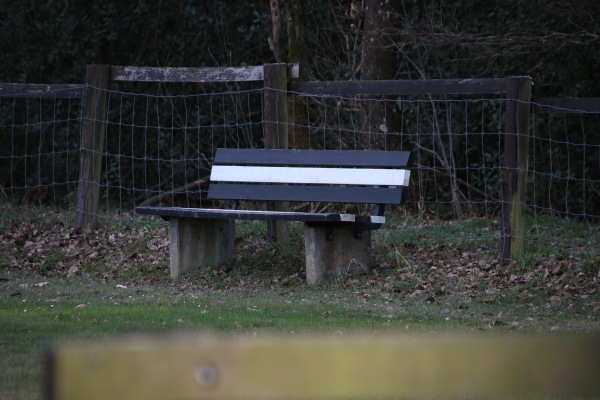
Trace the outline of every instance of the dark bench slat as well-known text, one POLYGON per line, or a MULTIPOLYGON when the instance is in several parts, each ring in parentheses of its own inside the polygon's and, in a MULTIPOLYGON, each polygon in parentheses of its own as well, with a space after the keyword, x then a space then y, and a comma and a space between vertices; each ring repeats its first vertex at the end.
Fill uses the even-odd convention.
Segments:
POLYGON ((397 168, 410 167, 412 163, 412 153, 407 151, 373 151, 351 150, 294 150, 272 149, 229 149, 219 148, 215 155, 214 164, 253 165, 287 165, 333 167, 384 167, 397 168))
POLYGON ((399 187, 392 188, 374 187, 352 187, 306 186, 272 185, 230 184, 213 184, 209 186, 208 198, 226 200, 250 200, 281 201, 318 202, 376 204, 399 204, 404 203, 405 191, 399 187))
POLYGON ((364 223, 380 224, 385 222, 385 218, 378 216, 358 216, 351 214, 325 213, 313 213, 274 211, 243 210, 221 209, 187 208, 172 207, 137 207, 135 213, 147 215, 156 215, 168 219, 169 217, 178 218, 205 218, 245 220, 276 220, 283 221, 320 222, 342 222, 353 223, 357 222, 364 223))

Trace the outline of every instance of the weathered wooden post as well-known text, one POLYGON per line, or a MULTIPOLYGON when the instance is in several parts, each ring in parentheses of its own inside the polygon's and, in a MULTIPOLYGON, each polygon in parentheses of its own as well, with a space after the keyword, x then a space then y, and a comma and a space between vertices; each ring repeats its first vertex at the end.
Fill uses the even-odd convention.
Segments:
MULTIPOLYGON (((279 63, 281 64, 268 64, 264 65, 264 120, 263 124, 264 134, 264 142, 265 148, 278 149, 276 148, 285 149, 288 147, 288 134, 287 85, 287 80, 288 68, 287 64, 279 63)), ((267 227, 269 237, 272 241, 285 240, 288 236, 285 222, 279 221, 268 221, 267 227)), ((269 210, 275 210, 284 211, 289 209, 289 202, 279 202, 267 205, 269 210)))
POLYGON ((87 231, 95 229, 98 219, 98 211, 103 151, 105 143, 105 138, 107 95, 110 67, 106 65, 88 65, 86 69, 86 85, 83 100, 83 116, 81 128, 80 163, 79 184, 77 197, 76 220, 75 232, 87 231))
POLYGON ((529 151, 529 135, 531 90, 532 82, 530 77, 517 77, 508 79, 507 86, 505 120, 504 149, 502 173, 502 239, 501 260, 502 264, 507 264, 512 258, 522 255, 524 250, 524 229, 523 206, 525 202, 527 191, 528 159, 529 151))

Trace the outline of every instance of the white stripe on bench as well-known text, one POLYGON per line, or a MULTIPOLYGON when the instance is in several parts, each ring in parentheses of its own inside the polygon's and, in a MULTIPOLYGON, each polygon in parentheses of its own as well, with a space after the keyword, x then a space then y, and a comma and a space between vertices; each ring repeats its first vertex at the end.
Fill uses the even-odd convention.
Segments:
POLYGON ((266 167, 213 165, 210 181, 232 182, 263 183, 321 184, 363 185, 380 186, 409 186, 410 170, 388 169, 370 169, 326 168, 288 167, 266 167))

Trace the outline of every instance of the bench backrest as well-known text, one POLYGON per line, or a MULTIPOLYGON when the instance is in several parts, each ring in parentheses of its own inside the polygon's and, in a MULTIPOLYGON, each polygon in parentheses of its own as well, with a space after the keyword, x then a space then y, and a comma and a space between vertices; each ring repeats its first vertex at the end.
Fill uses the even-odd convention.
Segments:
POLYGON ((412 165, 412 154, 407 151, 299 150, 257 149, 217 149, 212 169, 208 198, 224 200, 304 201, 386 204, 403 204, 405 200, 405 188, 409 183, 410 172, 407 168, 412 165))

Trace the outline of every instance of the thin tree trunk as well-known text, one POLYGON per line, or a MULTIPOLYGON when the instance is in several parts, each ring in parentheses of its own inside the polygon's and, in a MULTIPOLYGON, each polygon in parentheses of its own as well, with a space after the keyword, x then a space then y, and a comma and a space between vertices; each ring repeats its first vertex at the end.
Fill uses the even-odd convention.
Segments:
MULTIPOLYGON (((306 38, 306 25, 304 7, 304 0, 284 0, 284 4, 287 17, 288 51, 288 62, 293 63, 299 63, 301 66, 301 73, 304 78, 311 75, 310 70, 310 63, 306 38)), ((297 149, 305 149, 311 147, 309 135, 307 128, 308 122, 305 101, 302 97, 291 95, 288 98, 288 128, 289 142, 291 147, 297 149)))
MULTIPOLYGON (((387 1, 375 0, 363 0, 364 8, 360 14, 364 19, 364 28, 360 74, 362 80, 373 80, 394 79, 397 72, 397 54, 393 47, 394 39, 390 36, 390 32, 399 22, 398 14, 401 4, 401 0, 391 0, 387 1)), ((395 150, 400 149, 399 122, 399 113, 394 101, 377 101, 378 99, 370 99, 362 103, 363 119, 362 129, 363 133, 360 140, 360 146, 367 148, 395 150)), ((357 2, 353 2, 353 8, 357 8, 357 2)))
POLYGON ((281 47, 282 43, 281 32, 282 26, 281 19, 280 0, 270 0, 271 18, 272 25, 271 34, 268 39, 269 47, 278 64, 284 62, 282 58, 282 51, 281 47))

